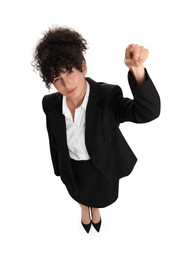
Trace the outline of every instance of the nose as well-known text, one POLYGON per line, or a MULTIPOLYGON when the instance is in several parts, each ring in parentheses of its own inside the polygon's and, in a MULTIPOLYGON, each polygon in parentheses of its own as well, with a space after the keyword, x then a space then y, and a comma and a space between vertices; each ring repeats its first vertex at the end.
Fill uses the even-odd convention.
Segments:
POLYGON ((60 78, 63 86, 66 90, 67 91, 69 91, 72 87, 71 88, 71 83, 69 79, 66 78, 64 74, 63 75, 62 74, 60 78))

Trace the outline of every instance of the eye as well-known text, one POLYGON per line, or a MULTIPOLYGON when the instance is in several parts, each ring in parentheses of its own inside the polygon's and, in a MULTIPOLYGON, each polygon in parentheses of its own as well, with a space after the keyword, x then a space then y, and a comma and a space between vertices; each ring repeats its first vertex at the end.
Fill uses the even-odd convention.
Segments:
POLYGON ((71 69, 66 72, 66 73, 68 76, 72 74, 73 70, 71 69))
POLYGON ((58 80, 59 82, 59 79, 61 78, 57 77, 53 79, 53 83, 56 83, 58 80))

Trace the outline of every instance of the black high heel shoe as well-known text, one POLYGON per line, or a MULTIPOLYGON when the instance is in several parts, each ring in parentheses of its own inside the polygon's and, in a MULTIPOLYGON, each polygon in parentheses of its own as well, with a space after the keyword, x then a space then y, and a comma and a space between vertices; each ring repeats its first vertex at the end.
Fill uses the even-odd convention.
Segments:
MULTIPOLYGON (((91 226, 91 217, 90 219, 90 223, 88 224, 84 224, 82 221, 81 219, 81 223, 87 233, 89 233, 91 226)), ((88 209, 89 211, 89 206, 88 209)), ((90 218, 90 213, 89 216, 90 218)))
POLYGON ((91 220, 89 224, 84 224, 81 220, 81 223, 87 233, 89 233, 91 226, 91 220))
MULTIPOLYGON (((93 225, 97 232, 101 231, 100 230, 101 224, 102 221, 100 217, 100 221, 97 223, 93 223, 95 222, 91 221, 93 225)), ((91 207, 91 212, 92 218, 93 220, 93 216, 92 209, 91 207)))

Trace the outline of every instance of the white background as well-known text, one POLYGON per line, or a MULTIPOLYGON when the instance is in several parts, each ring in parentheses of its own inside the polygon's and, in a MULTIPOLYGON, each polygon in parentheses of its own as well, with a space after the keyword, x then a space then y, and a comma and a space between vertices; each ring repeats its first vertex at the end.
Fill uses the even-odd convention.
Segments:
POLYGON ((191 199, 190 135, 191 131, 190 116, 190 63, 191 57, 190 50, 191 42, 189 38, 191 23, 189 1, 152 1, 148 0, 126 1, 106 1, 102 0, 90 1, 81 0, 65 1, 39 1, 8 1, 0 3, 0 27, 0 66, 1 80, 0 109, 1 113, 0 156, 0 256, 1 260, 14 259, 26 260, 43 259, 113 259, 148 260, 191 259, 191 213, 190 209, 191 199), (65 25, 76 29, 88 40, 89 46, 86 57, 88 68, 88 75, 97 81, 103 81, 120 85, 126 97, 131 95, 126 78, 127 70, 123 62, 125 47, 131 43, 137 43, 148 48, 151 54, 145 64, 160 94, 162 103, 161 117, 151 123, 138 125, 130 123, 122 124, 120 128, 139 160, 132 174, 120 181, 120 193, 117 202, 101 211, 103 223, 99 234, 93 229, 87 235, 80 224, 80 209, 77 203, 70 198, 59 178, 54 175, 50 159, 48 141, 45 125, 45 118, 41 105, 42 97, 49 92, 31 66, 32 53, 37 41, 45 30, 52 25, 65 25))

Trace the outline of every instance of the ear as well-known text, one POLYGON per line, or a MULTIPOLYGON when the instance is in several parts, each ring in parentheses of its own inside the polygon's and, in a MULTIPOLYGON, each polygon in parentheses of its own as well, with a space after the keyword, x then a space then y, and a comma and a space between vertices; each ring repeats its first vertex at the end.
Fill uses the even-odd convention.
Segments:
POLYGON ((84 75, 85 76, 87 72, 87 66, 85 61, 83 61, 82 64, 82 72, 84 75))

